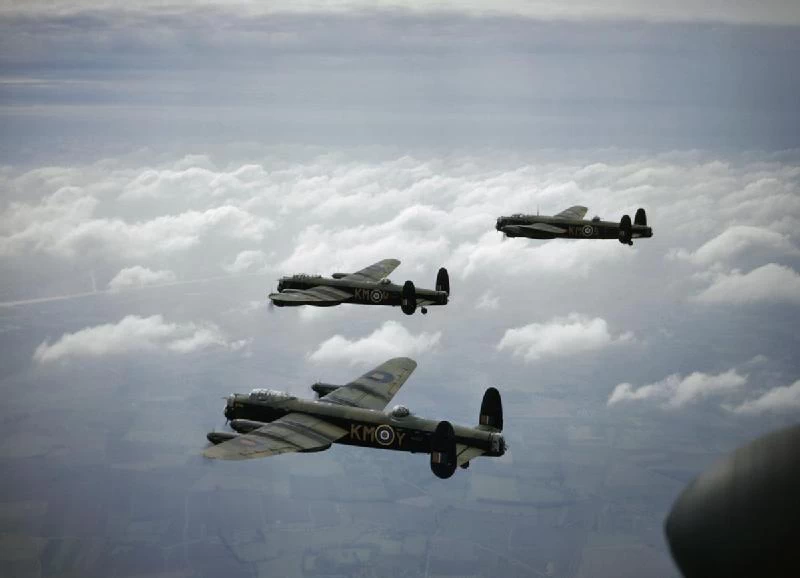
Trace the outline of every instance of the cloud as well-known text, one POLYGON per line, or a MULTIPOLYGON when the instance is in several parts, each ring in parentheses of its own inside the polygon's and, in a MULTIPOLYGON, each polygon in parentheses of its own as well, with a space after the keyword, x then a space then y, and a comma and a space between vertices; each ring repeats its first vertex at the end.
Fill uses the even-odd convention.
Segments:
POLYGON ((201 211, 191 210, 175 215, 167 215, 136 222, 128 222, 120 218, 93 218, 98 201, 73 189, 62 189, 45 199, 37 206, 14 203, 2 217, 3 229, 10 232, 6 235, 0 235, 0 256, 17 256, 32 252, 50 253, 56 256, 73 258, 79 255, 94 251, 130 258, 147 258, 155 252, 172 253, 184 251, 199 244, 204 237, 214 234, 230 238, 261 242, 265 232, 274 226, 269 219, 255 216, 235 206, 225 205, 201 211))
POLYGON ((475 305, 476 309, 488 311, 493 311, 499 309, 499 298, 495 295, 493 291, 489 290, 482 294, 475 305))
POLYGON ((417 335, 413 335, 400 323, 393 321, 386 321, 382 326, 367 337, 351 341, 340 335, 336 335, 321 343, 317 349, 309 355, 309 359, 316 362, 328 362, 347 361, 349 365, 378 363, 392 357, 401 356, 414 356, 427 353, 437 348, 441 337, 441 332, 429 333, 423 332, 417 335))
POLYGON ((607 322, 601 318, 591 318, 575 313, 563 318, 556 318, 546 323, 534 323, 518 328, 508 329, 496 347, 498 351, 510 349, 515 356, 522 356, 527 362, 536 361, 543 358, 575 355, 604 348, 612 344, 629 341, 634 337, 628 332, 613 338, 609 331, 607 322))
POLYGON ((752 415, 766 413, 770 412, 775 413, 797 413, 800 409, 800 380, 796 380, 792 385, 774 388, 766 392, 758 398, 747 401, 738 406, 730 408, 734 413, 752 415))
POLYGON ((216 347, 236 351, 247 345, 246 341, 229 341, 214 324, 199 325, 194 323, 166 323, 161 315, 155 315, 148 317, 129 315, 117 323, 100 325, 65 334, 52 344, 46 341, 38 346, 33 357, 38 363, 49 363, 68 358, 99 357, 129 353, 168 351, 180 354, 184 354, 212 347, 216 347))
POLYGON ((662 401, 664 407, 673 408, 681 407, 696 400, 737 390, 747 382, 747 376, 738 374, 734 368, 726 372, 715 375, 706 374, 701 372, 695 372, 685 377, 675 373, 658 382, 635 388, 631 383, 621 383, 615 387, 607 402, 608 406, 629 401, 641 401, 650 399, 662 401))
MULTIPOLYGON (((391 15, 398 9, 418 15, 432 12, 437 15, 458 14, 476 17, 489 15, 495 18, 499 16, 551 20, 600 21, 627 20, 669 22, 713 21, 788 25, 800 23, 800 13, 791 0, 765 0, 757 4, 716 2, 699 4, 688 0, 678 0, 667 5, 651 0, 619 0, 611 3, 569 2, 558 3, 524 0, 496 0, 490 4, 479 0, 383 0, 377 2, 366 0, 345 0, 334 2, 319 0, 283 0, 266 3, 255 3, 245 0, 181 0, 170 3, 170 12, 185 15, 190 11, 223 10, 244 17, 255 18, 276 13, 285 18, 287 14, 301 14, 334 15, 359 14, 366 10, 370 14, 381 8, 391 15)), ((16 16, 73 15, 87 11, 106 12, 118 9, 119 4, 111 0, 27 0, 27 2, 0 3, 0 13, 8 17, 16 16)), ((130 9, 132 14, 163 14, 162 0, 142 0, 130 9)), ((299 41, 289 37, 295 44, 299 41)))
POLYGON ((154 271, 138 265, 133 267, 123 269, 108 283, 108 289, 112 291, 118 291, 150 285, 155 285, 174 282, 176 278, 175 274, 171 271, 165 270, 154 271))
POLYGON ((728 274, 722 274, 717 276, 712 284, 695 296, 694 300, 702 303, 717 304, 742 304, 758 302, 785 303, 800 304, 800 275, 791 268, 774 263, 770 263, 744 274, 736 270, 728 274))
POLYGON ((224 271, 234 274, 257 270, 263 268, 267 260, 267 256, 263 251, 257 250, 247 250, 239 252, 233 262, 229 264, 223 265, 224 271))
POLYGON ((585 277, 596 266, 629 258, 633 251, 621 252, 618 242, 607 241, 587 242, 560 239, 544 242, 525 239, 511 239, 503 240, 499 233, 493 231, 484 233, 477 242, 466 242, 458 246, 450 259, 453 269, 461 276, 466 278, 481 271, 486 271, 496 274, 511 274, 518 275, 536 271, 540 273, 561 273, 573 276, 585 277))
POLYGON ((692 253, 678 252, 678 256, 698 265, 710 265, 716 262, 726 261, 752 248, 762 248, 780 253, 795 254, 800 253, 787 234, 783 234, 777 231, 760 227, 744 225, 737 225, 729 228, 716 237, 705 243, 692 253))

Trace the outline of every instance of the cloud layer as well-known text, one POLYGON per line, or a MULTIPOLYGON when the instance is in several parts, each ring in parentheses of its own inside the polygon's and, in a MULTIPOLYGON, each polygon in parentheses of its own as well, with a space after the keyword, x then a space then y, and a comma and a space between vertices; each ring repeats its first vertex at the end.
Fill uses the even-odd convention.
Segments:
POLYGON ((174 282, 177 278, 173 272, 166 270, 160 270, 154 271, 141 266, 136 266, 123 269, 108 283, 108 289, 112 291, 118 291, 150 285, 155 285, 174 282))
POLYGON ((498 351, 509 350, 516 356, 523 357, 525 361, 531 362, 550 357, 574 356, 604 348, 617 343, 629 341, 634 338, 630 332, 615 337, 609 332, 607 322, 601 318, 591 318, 575 313, 563 318, 557 318, 545 323, 533 323, 522 327, 508 329, 496 347, 498 351))
POLYGON ((747 376, 739 374, 734 368, 730 370, 716 375, 696 372, 684 377, 678 374, 673 374, 658 382, 636 388, 631 383, 623 383, 616 385, 606 404, 610 406, 623 402, 652 400, 661 402, 664 407, 671 408, 678 408, 695 401, 712 396, 717 396, 735 391, 744 386, 747 381, 747 376))
POLYGON ((385 321, 381 327, 366 337, 358 339, 350 340, 340 335, 335 335, 321 343, 314 352, 309 355, 309 359, 316 362, 337 362, 344 361, 350 365, 378 363, 392 357, 401 356, 409 356, 413 357, 426 354, 437 349, 441 338, 441 332, 423 332, 417 335, 412 334, 401 324, 395 321, 385 321))
POLYGON ((751 271, 745 274, 735 270, 730 273, 717 276, 709 287, 700 292, 695 298, 698 302, 713 304, 744 304, 758 302, 800 304, 800 275, 790 267, 782 266, 775 263, 769 263, 751 271))
POLYGON ((33 357, 38 363, 48 363, 72 358, 91 357, 100 357, 130 353, 165 351, 180 354, 185 354, 208 348, 220 348, 235 351, 247 345, 246 341, 229 341, 217 327, 211 324, 203 325, 192 323, 166 323, 161 315, 146 317, 128 315, 115 324, 105 324, 86 328, 73 333, 67 333, 53 343, 46 341, 38 346, 33 357))
POLYGON ((792 385, 774 388, 766 392, 757 398, 745 402, 737 406, 731 408, 733 412, 746 415, 756 415, 766 413, 784 413, 797 415, 800 410, 800 380, 796 380, 792 385))

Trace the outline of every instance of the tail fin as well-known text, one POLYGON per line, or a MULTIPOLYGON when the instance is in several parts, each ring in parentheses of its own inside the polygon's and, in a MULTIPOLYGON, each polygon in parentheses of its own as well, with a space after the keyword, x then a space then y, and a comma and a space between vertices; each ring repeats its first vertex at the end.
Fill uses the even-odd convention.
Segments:
POLYGON ((634 224, 638 226, 647 226, 647 218, 645 210, 642 208, 638 208, 635 214, 634 220, 634 224))
POLYGON ((503 414, 502 403, 499 391, 493 387, 488 387, 484 394, 481 406, 479 418, 479 428, 492 431, 500 432, 503 428, 503 414))
POLYGON ((436 286, 435 284, 436 291, 442 291, 446 292, 449 297, 450 291, 450 283, 448 271, 443 267, 439 269, 436 280, 436 286))

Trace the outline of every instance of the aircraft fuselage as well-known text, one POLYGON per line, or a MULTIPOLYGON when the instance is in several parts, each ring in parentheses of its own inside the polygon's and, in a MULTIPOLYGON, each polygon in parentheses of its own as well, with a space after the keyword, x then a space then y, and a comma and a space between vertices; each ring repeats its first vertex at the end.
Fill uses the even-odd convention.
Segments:
MULTIPOLYGON (((375 283, 361 282, 317 276, 297 275, 279 278, 277 292, 282 293, 294 290, 306 290, 318 287, 331 287, 348 292, 353 296, 342 302, 366 305, 400 306, 403 287, 392 283, 375 283)), ((432 301, 435 305, 445 305, 448 301, 448 294, 444 291, 438 291, 426 289, 416 289, 416 298, 432 301)), ((328 303, 310 300, 281 303, 275 303, 279 306, 289 306, 312 305, 324 307, 338 305, 340 302, 328 303)))
MULTIPOLYGON (((255 422, 269 423, 290 413, 302 413, 318 417, 345 430, 347 434, 333 443, 416 453, 431 453, 431 438, 439 422, 414 416, 396 417, 386 412, 354 407, 344 407, 333 403, 292 398, 276 401, 256 401, 246 394, 235 394, 228 399, 224 416, 229 420, 251 420, 255 422)), ((454 425, 456 443, 461 443, 482 449, 489 456, 502 456, 506 449, 502 434, 481 429, 454 425)))
MULTIPOLYGON (((599 220, 569 219, 548 216, 530 215, 514 215, 497 218, 496 229, 504 233, 509 237, 522 237, 536 239, 570 238, 591 239, 619 239, 620 223, 616 222, 599 220), (556 233, 536 230, 526 227, 538 223, 555 226, 567 230, 563 233, 556 233)), ((652 227, 632 224, 631 229, 632 238, 647 238, 652 237, 652 227)))

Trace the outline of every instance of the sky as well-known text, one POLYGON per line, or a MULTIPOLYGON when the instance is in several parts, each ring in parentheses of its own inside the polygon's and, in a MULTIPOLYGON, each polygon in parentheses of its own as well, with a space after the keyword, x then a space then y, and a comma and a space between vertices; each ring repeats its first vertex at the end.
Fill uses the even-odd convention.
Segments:
MULTIPOLYGON (((511 415, 537 415, 539 399, 558 399, 592 428, 654 424, 661 438, 704 447, 703 459, 672 464, 691 473, 753 436, 796 421, 800 412, 800 362, 797 357, 800 310, 800 12, 796 2, 762 3, 546 2, 458 3, 291 3, 209 2, 201 4, 146 2, 124 9, 105 2, 1 2, 0 21, 0 384, 8 401, 1 417, 6 439, 31 408, 72 432, 74 415, 53 414, 51 404, 78 404, 95 412, 123 400, 119 424, 139 423, 150 400, 164 398, 173 414, 157 427, 168 436, 194 434, 185 452, 202 452, 205 432, 222 424, 220 396, 262 385, 305 395, 315 380, 343 383, 392 356, 411 355, 420 367, 396 399, 424 416, 473 419, 484 388, 494 384, 512 403, 511 415), (281 274, 351 272, 385 257, 403 261, 391 279, 431 288, 440 265, 450 271, 452 296, 448 306, 408 318, 392 308, 269 309, 265 298, 281 274), (521 212, 553 214, 576 203, 611 221, 645 207, 655 235, 627 247, 613 241, 503 239, 493 228, 496 217, 521 212), (202 366, 203 388, 185 377, 202 366), (179 399, 190 400, 183 416, 179 399)), ((506 419, 513 452, 524 453, 528 440, 506 419)), ((673 490, 653 505, 653 519, 666 512, 673 490)), ((521 484, 527 474, 506 463, 507 474, 521 484)), ((560 440, 567 434, 554 424, 547 439, 560 440)), ((24 476, 7 491, 23 494, 24 476)))

